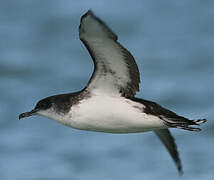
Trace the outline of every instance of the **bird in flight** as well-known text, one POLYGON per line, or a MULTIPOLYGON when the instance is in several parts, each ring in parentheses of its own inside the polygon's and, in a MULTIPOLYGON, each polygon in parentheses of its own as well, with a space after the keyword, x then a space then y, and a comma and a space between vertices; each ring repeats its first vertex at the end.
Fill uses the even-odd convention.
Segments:
POLYGON ((94 71, 88 83, 85 88, 77 92, 52 96, 43 99, 38 102, 33 110, 20 114, 18 119, 34 115, 40 115, 57 121, 67 126, 78 129, 83 130, 111 133, 134 133, 152 131, 156 134, 165 146, 173 159, 180 173, 182 173, 182 165, 174 139, 168 128, 177 128, 192 131, 200 131, 199 125, 206 122, 206 119, 190 120, 175 113, 165 108, 154 102, 147 100, 135 97, 136 92, 139 91, 140 76, 137 64, 130 52, 126 49, 117 41, 118 37, 102 20, 95 16, 93 12, 90 10, 82 16, 79 28, 79 37, 87 49, 94 63, 94 71))

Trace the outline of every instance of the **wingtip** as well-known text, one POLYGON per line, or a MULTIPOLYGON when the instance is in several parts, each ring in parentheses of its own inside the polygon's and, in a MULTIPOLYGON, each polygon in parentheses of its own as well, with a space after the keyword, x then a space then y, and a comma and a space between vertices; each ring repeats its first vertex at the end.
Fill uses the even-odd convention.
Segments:
POLYGON ((95 15, 91 9, 89 9, 81 18, 79 28, 79 36, 81 40, 86 39, 89 37, 102 38, 108 38, 112 39, 116 41, 117 39, 117 35, 103 22, 100 18, 95 15))
POLYGON ((181 170, 180 172, 179 170, 179 176, 182 177, 184 173, 182 169, 181 170))
POLYGON ((91 10, 93 9, 89 9, 86 14, 90 15, 94 15, 93 11, 91 10))
POLYGON ((92 10, 90 9, 84 14, 83 14, 81 19, 82 19, 88 16, 95 16, 92 10))
POLYGON ((178 170, 179 176, 183 176, 184 172, 183 173, 182 165, 180 163, 178 166, 178 170))

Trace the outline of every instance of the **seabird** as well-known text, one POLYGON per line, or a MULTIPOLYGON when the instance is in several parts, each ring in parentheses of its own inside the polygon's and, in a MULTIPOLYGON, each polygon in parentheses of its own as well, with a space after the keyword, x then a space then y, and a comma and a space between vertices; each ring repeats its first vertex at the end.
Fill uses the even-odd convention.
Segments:
POLYGON ((154 102, 135 97, 136 92, 139 91, 140 76, 137 64, 130 52, 126 49, 117 41, 118 37, 102 20, 95 16, 93 12, 90 10, 82 16, 79 28, 79 37, 89 52, 94 63, 94 71, 88 83, 85 88, 77 92, 51 96, 40 100, 32 111, 26 112, 19 115, 19 119, 34 115, 40 115, 57 121, 67 126, 78 129, 83 130, 110 133, 134 133, 152 131, 156 134, 165 146, 172 157, 176 165, 179 172, 182 173, 182 166, 175 141, 168 128, 177 128, 192 131, 200 131, 200 127, 194 127, 206 122, 206 119, 190 120, 175 113, 165 108, 154 102))

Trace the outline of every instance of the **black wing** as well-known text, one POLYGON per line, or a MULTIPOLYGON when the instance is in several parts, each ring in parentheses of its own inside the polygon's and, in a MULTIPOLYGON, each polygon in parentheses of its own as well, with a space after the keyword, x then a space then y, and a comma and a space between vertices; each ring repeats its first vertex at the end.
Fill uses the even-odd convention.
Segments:
POLYGON ((156 130, 154 131, 156 135, 157 135, 168 151, 173 159, 178 169, 179 173, 183 174, 182 168, 181 159, 180 161, 179 155, 176 144, 173 137, 168 129, 159 129, 161 130, 156 130))

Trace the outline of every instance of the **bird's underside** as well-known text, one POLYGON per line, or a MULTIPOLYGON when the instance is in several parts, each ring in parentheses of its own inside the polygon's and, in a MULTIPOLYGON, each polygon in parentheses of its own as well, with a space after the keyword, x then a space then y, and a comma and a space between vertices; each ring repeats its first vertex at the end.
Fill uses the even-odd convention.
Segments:
POLYGON ((69 126, 79 129, 117 133, 154 131, 161 141, 165 146, 172 157, 179 171, 182 172, 182 166, 174 139, 168 128, 177 128, 192 131, 198 131, 201 129, 193 126, 198 126, 207 121, 204 119, 194 120, 190 120, 160 106, 157 103, 135 97, 136 92, 139 91, 140 76, 138 67, 131 53, 117 41, 117 36, 104 22, 94 15, 92 11, 89 11, 82 16, 79 28, 79 37, 89 52, 94 63, 94 71, 87 85, 83 90, 78 92, 53 96, 40 100, 32 111, 20 114, 19 119, 33 115, 41 115, 55 120, 69 126))

